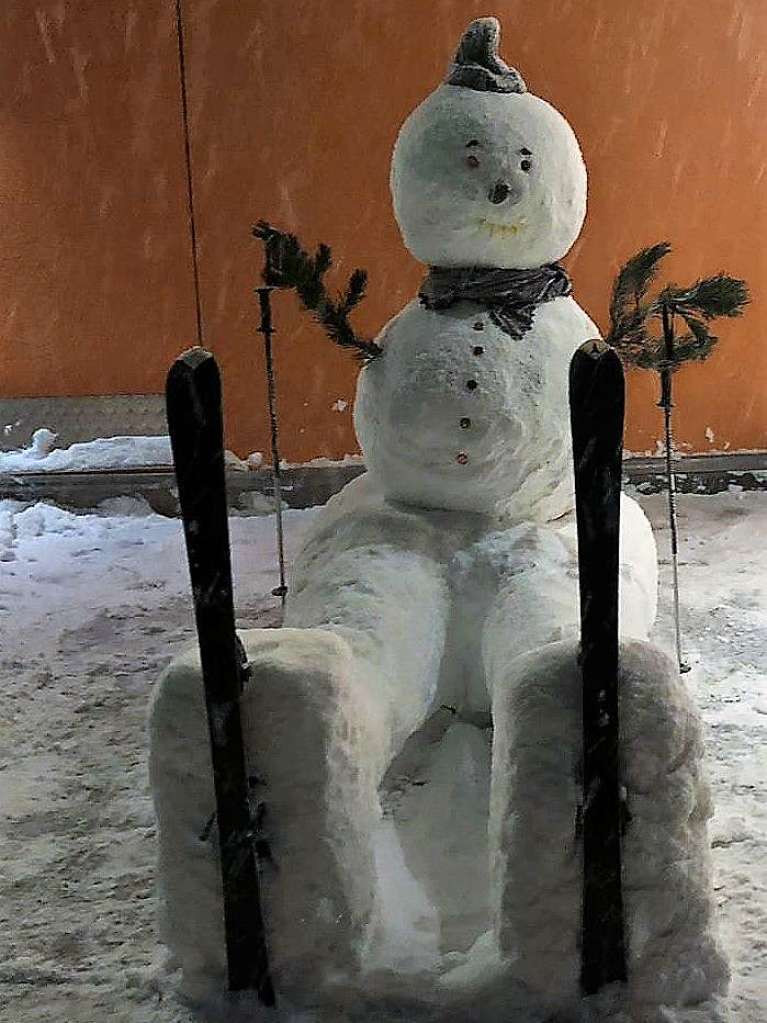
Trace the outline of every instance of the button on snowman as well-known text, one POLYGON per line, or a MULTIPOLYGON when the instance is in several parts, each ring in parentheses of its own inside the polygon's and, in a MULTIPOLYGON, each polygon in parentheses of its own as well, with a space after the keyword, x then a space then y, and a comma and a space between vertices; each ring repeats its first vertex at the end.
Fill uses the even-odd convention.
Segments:
MULTIPOLYGON (((406 246, 429 270, 419 294, 384 329, 377 340, 383 352, 360 372, 354 420, 368 470, 319 511, 295 560, 283 628, 241 633, 253 671, 243 699, 243 734, 251 772, 257 777, 273 864, 263 865, 263 882, 271 964, 279 991, 296 1003, 334 989, 364 988, 382 945, 405 947, 404 960, 417 959, 408 942, 424 922, 405 935, 392 929, 380 852, 381 784, 393 761, 447 714, 454 723, 443 739, 441 777, 460 776, 468 750, 481 759, 494 723, 491 802, 476 826, 477 851, 468 869, 450 872, 456 834, 433 835, 427 852, 410 849, 409 862, 429 903, 437 957, 416 985, 432 1001, 480 997, 468 981, 445 981, 448 956, 465 955, 475 939, 478 958, 506 965, 524 988, 554 1006, 577 996, 579 857, 576 828, 578 730, 576 644, 579 621, 567 380, 571 355, 599 331, 570 295, 570 280, 557 262, 575 242, 586 212, 586 172, 575 134, 559 112, 527 90, 521 76, 498 57, 499 22, 485 17, 468 26, 446 80, 405 121, 396 143, 390 176, 395 212, 406 246), (468 882, 482 889, 467 925, 468 882)), ((633 949, 635 974, 653 979, 656 1001, 682 987, 686 961, 706 996, 727 974, 710 934, 708 889, 682 870, 674 902, 700 906, 699 916, 675 946, 664 873, 682 845, 705 862, 705 787, 699 779, 700 742, 695 719, 675 674, 651 647, 636 642, 625 651, 628 742, 635 733, 637 786, 652 776, 631 811, 657 843, 626 857, 653 856, 663 869, 638 871, 631 910, 644 929, 633 949), (665 827, 667 761, 687 788, 682 818, 677 797, 665 827), (661 944, 673 961, 664 974, 652 939, 657 916, 661 944), (644 691, 641 668, 645 654, 656 667, 644 691)), ((173 662, 155 692, 151 721, 151 776, 159 823, 163 934, 192 994, 223 987, 226 964, 215 843, 198 840, 214 803, 197 651, 173 662)), ((656 615, 656 555, 649 524, 634 501, 622 499, 621 632, 644 641, 656 615)), ((423 788, 427 819, 430 788, 423 788)))

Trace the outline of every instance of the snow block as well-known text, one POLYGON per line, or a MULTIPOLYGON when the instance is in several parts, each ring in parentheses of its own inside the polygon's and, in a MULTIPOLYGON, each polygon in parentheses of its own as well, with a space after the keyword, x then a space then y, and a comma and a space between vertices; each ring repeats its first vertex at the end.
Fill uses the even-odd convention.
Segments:
MULTIPOLYGON (((717 941, 707 825, 712 806, 703 767, 703 742, 700 718, 677 668, 665 654, 646 642, 630 641, 621 646, 620 698, 621 766, 628 815, 623 844, 624 897, 627 925, 629 999, 636 1008, 695 1005, 726 991, 729 981, 728 964, 717 941)), ((561 1008, 578 1000, 580 911, 582 875, 581 845, 577 834, 581 745, 581 683, 576 644, 566 640, 520 657, 509 669, 504 691, 497 690, 494 706, 495 731, 490 829, 494 924, 502 954, 512 962, 514 974, 545 1002, 561 1008)))
MULTIPOLYGON (((242 697, 243 736, 254 800, 263 804, 260 867, 271 969, 277 989, 318 998, 323 982, 357 970, 373 920, 374 869, 371 833, 379 818, 377 740, 369 724, 375 719, 350 681, 348 646, 328 630, 252 630, 241 634, 253 671, 242 697)), ((160 935, 183 974, 182 990, 193 999, 222 992, 226 985, 223 916, 217 834, 210 824, 215 807, 201 671, 197 651, 192 649, 173 662, 157 686, 150 713, 150 775, 159 829, 160 935)))

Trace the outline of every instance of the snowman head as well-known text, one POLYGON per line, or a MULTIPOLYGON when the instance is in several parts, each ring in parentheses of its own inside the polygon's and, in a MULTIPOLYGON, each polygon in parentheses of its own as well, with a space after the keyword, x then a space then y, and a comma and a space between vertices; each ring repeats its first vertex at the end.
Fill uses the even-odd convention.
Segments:
POLYGON ((435 266, 487 266, 503 268, 530 268, 556 261, 568 251, 580 232, 586 209, 586 171, 578 141, 564 117, 547 102, 527 92, 520 74, 497 57, 500 26, 494 17, 473 21, 464 34, 447 80, 412 113, 402 126, 394 150, 390 179, 395 213, 406 246, 419 261, 435 266))

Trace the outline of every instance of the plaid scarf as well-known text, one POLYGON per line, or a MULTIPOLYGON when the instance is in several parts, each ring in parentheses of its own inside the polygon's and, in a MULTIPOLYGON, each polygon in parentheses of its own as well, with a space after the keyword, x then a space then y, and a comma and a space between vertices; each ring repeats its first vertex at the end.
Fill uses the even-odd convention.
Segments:
POLYGON ((569 276, 559 264, 553 263, 536 268, 526 269, 508 269, 479 267, 453 268, 431 267, 419 290, 419 298, 427 309, 437 310, 446 309, 460 301, 472 301, 487 307, 492 321, 512 338, 519 339, 530 329, 536 308, 540 304, 571 293, 572 285, 569 276))

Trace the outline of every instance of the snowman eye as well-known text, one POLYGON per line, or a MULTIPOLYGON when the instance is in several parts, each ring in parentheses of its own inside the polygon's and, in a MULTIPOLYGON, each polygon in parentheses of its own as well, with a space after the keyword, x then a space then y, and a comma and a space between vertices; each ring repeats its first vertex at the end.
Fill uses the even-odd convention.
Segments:
POLYGON ((532 161, 526 158, 521 161, 520 165, 520 169, 524 172, 529 172, 532 167, 532 161))
POLYGON ((473 155, 469 155, 466 159, 466 164, 471 168, 475 168, 479 166, 479 161, 477 157, 473 155))

